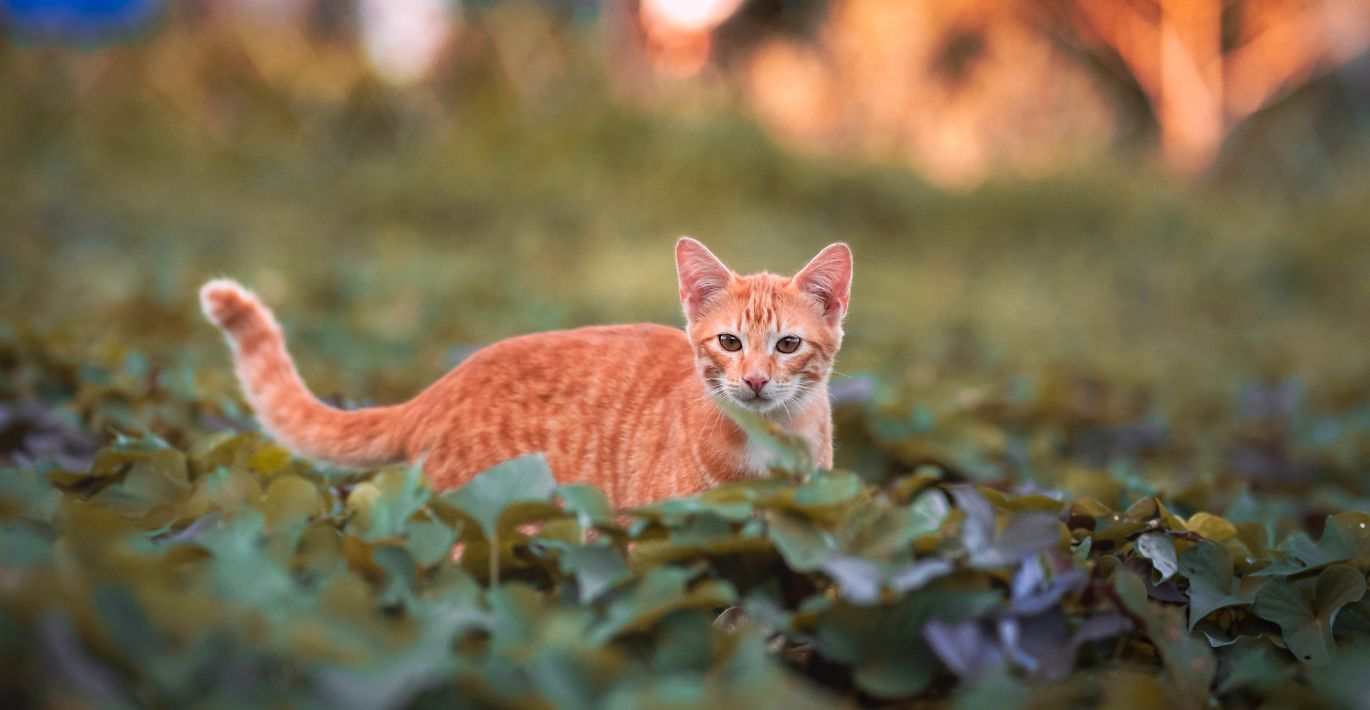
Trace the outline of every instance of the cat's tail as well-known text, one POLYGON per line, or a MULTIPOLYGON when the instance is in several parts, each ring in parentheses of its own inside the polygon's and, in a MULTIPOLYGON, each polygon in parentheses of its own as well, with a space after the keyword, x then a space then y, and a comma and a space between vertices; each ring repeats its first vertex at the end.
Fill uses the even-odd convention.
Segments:
POLYGON ((259 421, 270 435, 301 456, 345 467, 360 468, 400 462, 405 459, 406 405, 344 411, 322 403, 307 389, 286 349, 282 331, 272 312, 251 292, 232 280, 217 279, 207 282, 200 290, 200 304, 207 318, 224 333, 232 349, 237 377, 259 421))

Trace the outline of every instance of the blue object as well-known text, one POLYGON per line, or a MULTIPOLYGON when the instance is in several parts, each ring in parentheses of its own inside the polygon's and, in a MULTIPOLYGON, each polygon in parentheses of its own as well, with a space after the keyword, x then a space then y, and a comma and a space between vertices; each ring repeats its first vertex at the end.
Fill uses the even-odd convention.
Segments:
POLYGON ((166 0, 0 0, 0 25, 11 39, 35 42, 70 43, 97 43, 126 38, 148 27, 161 16, 166 0))

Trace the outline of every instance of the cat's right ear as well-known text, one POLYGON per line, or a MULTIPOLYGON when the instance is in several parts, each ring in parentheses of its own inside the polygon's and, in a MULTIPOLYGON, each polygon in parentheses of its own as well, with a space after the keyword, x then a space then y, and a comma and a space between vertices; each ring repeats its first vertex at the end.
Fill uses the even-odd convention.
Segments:
POLYGON ((700 242, 688 237, 681 237, 677 242, 675 252, 680 299, 687 318, 693 319, 702 313, 707 304, 725 288, 733 275, 730 269, 700 242))

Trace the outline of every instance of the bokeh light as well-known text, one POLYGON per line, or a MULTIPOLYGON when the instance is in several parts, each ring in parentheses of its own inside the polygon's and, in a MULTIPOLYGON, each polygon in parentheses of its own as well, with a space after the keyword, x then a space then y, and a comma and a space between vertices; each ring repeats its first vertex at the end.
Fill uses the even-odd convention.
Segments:
POLYGON ((418 81, 427 75, 454 37, 459 16, 460 4, 451 0, 360 0, 360 15, 363 43, 369 60, 379 75, 387 81, 404 85, 418 81))

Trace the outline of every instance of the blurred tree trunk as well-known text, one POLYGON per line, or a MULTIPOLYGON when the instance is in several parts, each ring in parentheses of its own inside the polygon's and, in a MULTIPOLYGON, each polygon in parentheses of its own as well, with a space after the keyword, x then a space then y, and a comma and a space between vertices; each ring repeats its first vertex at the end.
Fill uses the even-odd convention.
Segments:
POLYGON ((1202 173, 1212 166, 1232 129, 1266 105, 1319 75, 1354 59, 1370 47, 1370 0, 1114 0, 1062 0, 1024 5, 1025 11, 1053 36, 1096 56, 1134 82, 1147 98, 1159 130, 1161 150, 1168 165, 1186 174, 1202 173))

